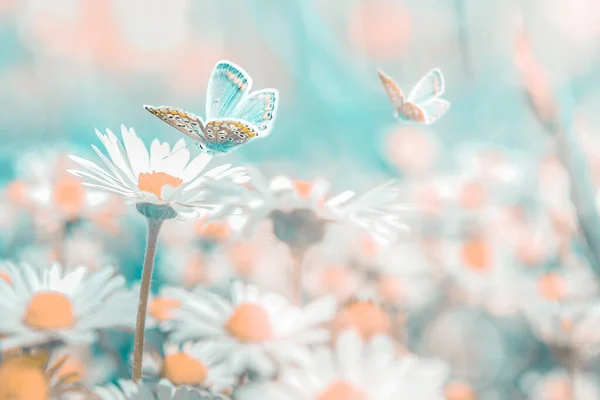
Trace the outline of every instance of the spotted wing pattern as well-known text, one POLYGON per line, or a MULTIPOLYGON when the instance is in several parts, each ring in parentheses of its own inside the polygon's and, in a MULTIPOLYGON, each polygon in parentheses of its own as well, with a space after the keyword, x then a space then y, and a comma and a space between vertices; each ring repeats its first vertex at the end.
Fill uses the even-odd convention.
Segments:
POLYGON ((402 105, 404 101, 404 95, 402 91, 395 81, 392 79, 381 70, 377 70, 380 79, 395 109, 399 109, 402 105))
POLYGON ((144 108, 154 115, 194 140, 203 142, 203 135, 202 131, 203 127, 203 123, 201 118, 193 114, 180 109, 174 108, 167 106, 156 107, 145 105, 144 108))
POLYGON ((237 119, 246 121, 256 126, 262 137, 266 136, 272 128, 272 123, 275 118, 278 106, 278 99, 279 95, 277 90, 273 89, 264 89, 251 94, 238 105, 232 117, 237 119))
POLYGON ((406 122, 417 122, 422 123, 426 122, 425 114, 421 108, 413 103, 406 100, 402 105, 397 111, 397 117, 402 120, 406 122))
POLYGON ((235 147, 242 145, 258 135, 258 134, 252 125, 240 120, 224 120, 215 120, 207 122, 205 129, 205 138, 207 150, 212 153, 225 153, 235 147))

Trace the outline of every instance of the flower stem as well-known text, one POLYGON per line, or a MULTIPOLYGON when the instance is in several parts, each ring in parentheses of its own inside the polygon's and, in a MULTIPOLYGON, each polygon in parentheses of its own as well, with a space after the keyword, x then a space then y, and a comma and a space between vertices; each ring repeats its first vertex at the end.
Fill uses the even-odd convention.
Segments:
POLYGON ((137 383, 141 379, 143 350, 144 344, 144 334, 148 299, 150 291, 153 268, 158 237, 163 220, 159 219, 148 218, 148 227, 145 256, 144 260, 138 306, 135 335, 134 344, 133 369, 132 380, 137 383))
POLYGON ((301 306, 303 301, 303 273, 302 269, 304 258, 305 250, 295 247, 291 247, 291 252, 293 260, 292 273, 291 275, 292 297, 293 304, 297 306, 301 306))

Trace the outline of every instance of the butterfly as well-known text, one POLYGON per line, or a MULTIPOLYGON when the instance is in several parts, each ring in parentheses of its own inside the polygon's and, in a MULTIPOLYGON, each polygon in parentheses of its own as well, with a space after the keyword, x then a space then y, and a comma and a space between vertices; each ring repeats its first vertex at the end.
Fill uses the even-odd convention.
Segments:
POLYGON ((381 70, 377 70, 380 79, 395 109, 395 117, 403 123, 418 123, 431 124, 440 118, 450 107, 450 103, 438 97, 444 93, 445 87, 443 75, 439 69, 433 69, 420 79, 407 98, 394 80, 393 80, 381 70))
POLYGON ((208 86, 206 106, 206 121, 198 116, 186 111, 168 106, 157 107, 145 105, 144 108, 168 124, 192 139, 186 146, 193 144, 201 150, 211 155, 228 153, 254 138, 263 137, 269 134, 272 129, 278 108, 279 92, 274 89, 267 89, 251 92, 252 80, 248 74, 240 67, 228 61, 219 61, 213 69, 208 86))

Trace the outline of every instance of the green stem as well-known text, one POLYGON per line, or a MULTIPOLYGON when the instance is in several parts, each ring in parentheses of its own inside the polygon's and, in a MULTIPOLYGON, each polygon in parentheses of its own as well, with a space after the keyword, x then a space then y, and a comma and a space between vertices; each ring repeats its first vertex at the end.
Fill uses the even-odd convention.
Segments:
POLYGON ((144 335, 148 301, 151 285, 151 281, 158 237, 163 220, 148 218, 148 226, 146 248, 142 274, 138 306, 134 344, 133 369, 132 380, 137 383, 140 380, 142 372, 142 362, 144 342, 144 335))

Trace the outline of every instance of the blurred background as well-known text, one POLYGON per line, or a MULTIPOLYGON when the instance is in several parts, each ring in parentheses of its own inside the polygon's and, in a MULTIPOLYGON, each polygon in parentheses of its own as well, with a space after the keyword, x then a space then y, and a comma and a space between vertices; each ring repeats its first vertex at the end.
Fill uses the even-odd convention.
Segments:
MULTIPOLYGON (((453 104, 452 112, 431 129, 432 138, 446 150, 478 140, 518 149, 535 158, 548 147, 539 126, 525 105, 514 60, 516 35, 521 23, 532 42, 536 55, 547 69, 553 83, 573 85, 578 91, 580 106, 593 127, 594 103, 597 99, 598 39, 600 8, 594 0, 549 0, 480 2, 465 0, 392 1, 388 0, 312 1, 226 0, 217 2, 185 0, 162 1, 66 0, 2 0, 0 7, 0 76, 2 87, 0 123, 2 165, 10 170, 14 153, 61 143, 84 146, 95 139, 94 129, 117 128, 122 124, 135 127, 142 136, 175 140, 177 134, 141 108, 143 104, 170 105, 203 114, 207 80, 216 60, 228 59, 244 67, 254 79, 256 88, 275 87, 281 91, 281 107, 276 127, 270 139, 246 146, 234 157, 254 162, 274 162, 302 165, 301 174, 340 174, 349 171, 360 174, 395 173, 385 151, 386 138, 395 127, 391 108, 374 71, 380 66, 408 92, 421 76, 435 66, 441 68, 447 80, 447 97, 453 104)), ((429 156, 437 163, 445 162, 449 153, 445 151, 429 156)))
MULTIPOLYGON (((143 0, 0 0, 0 183, 6 188, 0 222, 3 228, 2 257, 33 259, 43 254, 32 243, 54 243, 46 237, 30 239, 32 230, 20 229, 11 201, 18 203, 20 186, 30 170, 51 169, 40 154, 52 151, 91 155, 90 144, 99 144, 93 128, 119 130, 121 124, 131 127, 148 142, 155 137, 173 144, 181 135, 143 109, 142 104, 169 105, 204 115, 206 87, 211 70, 218 60, 227 59, 241 66, 254 78, 254 89, 272 87, 280 90, 281 104, 273 132, 224 157, 233 162, 255 164, 268 174, 285 173, 299 180, 325 176, 336 189, 364 190, 389 177, 399 178, 415 211, 409 218, 413 234, 390 249, 380 249, 362 236, 334 240, 324 256, 307 257, 306 289, 310 296, 333 293, 344 301, 358 294, 372 295, 384 302, 398 319, 398 336, 412 352, 444 358, 453 370, 445 395, 450 400, 490 399, 593 400, 600 398, 596 344, 600 339, 600 319, 594 237, 598 237, 596 194, 600 178, 600 113, 600 3, 596 0, 479 1, 475 0, 143 0), (438 66, 446 76, 446 97, 452 104, 452 109, 433 126, 401 126, 393 119, 393 109, 374 70, 381 67, 408 93, 422 75, 438 66), (555 146, 558 132, 568 132, 570 146, 555 146), (581 187, 580 205, 571 201, 572 189, 581 187), (563 166, 565 152, 576 165, 563 166), (580 216, 591 222, 588 230, 582 228, 580 216), (363 243, 351 252, 347 243, 363 243), (561 120, 562 130, 552 123, 561 120)), ((214 248, 227 233, 190 228, 204 240, 179 251, 181 237, 167 230, 158 263, 164 263, 164 281, 182 285, 217 279, 205 260, 235 254, 227 262, 236 274, 249 274, 270 288, 286 286, 265 279, 265 267, 288 256, 260 248, 266 258, 244 253, 240 243, 214 248)), ((130 278, 137 277, 143 252, 142 223, 121 231, 109 225, 109 238, 68 231, 63 256, 92 264, 116 261, 130 278)), ((115 368, 107 376, 88 378, 94 382, 115 378, 115 368)))

